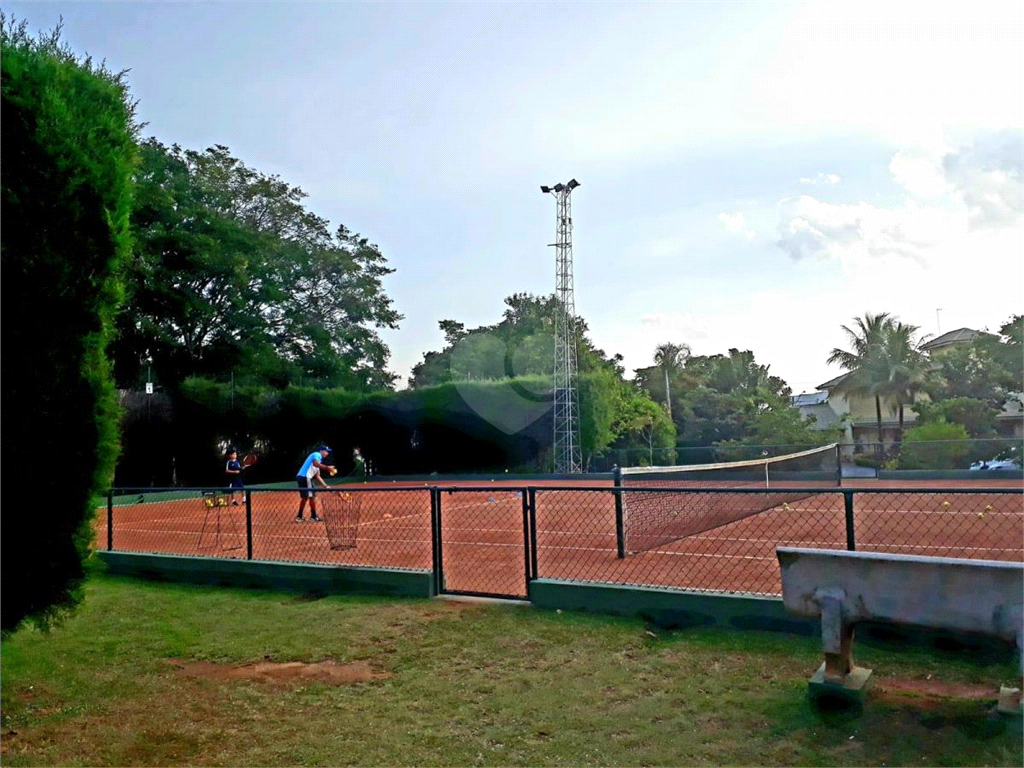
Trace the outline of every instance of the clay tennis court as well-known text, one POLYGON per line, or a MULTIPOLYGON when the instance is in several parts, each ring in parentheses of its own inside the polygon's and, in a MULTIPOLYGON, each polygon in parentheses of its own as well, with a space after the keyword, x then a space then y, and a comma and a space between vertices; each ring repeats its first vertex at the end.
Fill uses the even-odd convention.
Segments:
MULTIPOLYGON (((776 595, 782 594, 775 549, 777 545, 846 549, 848 536, 843 491, 852 492, 855 542, 857 550, 1012 561, 1024 561, 1024 484, 1018 479, 984 480, 984 487, 961 480, 896 481, 844 480, 844 485, 809 495, 801 488, 799 498, 704 532, 629 551, 619 558, 614 487, 610 479, 530 481, 531 494, 521 481, 435 483, 439 491, 440 549, 439 564, 446 592, 526 597, 528 577, 776 595), (532 494, 534 514, 528 514, 532 494)), ((422 483, 376 481, 328 491, 358 498, 359 516, 355 547, 332 549, 324 522, 296 521, 297 491, 250 489, 252 559, 395 568, 433 568, 431 490, 422 483)), ((249 549, 245 505, 207 508, 198 494, 179 489, 163 493, 143 492, 121 497, 111 511, 113 550, 246 559, 249 549)), ((672 516, 688 514, 699 506, 746 503, 750 493, 689 488, 683 493, 663 493, 658 500, 672 516)), ((639 500, 640 489, 623 490, 628 520, 638 521, 647 511, 639 500)), ((97 546, 106 550, 108 541, 106 509, 97 518, 97 546)))

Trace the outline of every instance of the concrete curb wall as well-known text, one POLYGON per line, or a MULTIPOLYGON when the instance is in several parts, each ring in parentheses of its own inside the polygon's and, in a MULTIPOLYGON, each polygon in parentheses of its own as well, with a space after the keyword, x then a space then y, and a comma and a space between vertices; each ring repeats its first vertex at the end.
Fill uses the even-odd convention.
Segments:
POLYGON ((752 595, 714 594, 671 589, 538 579, 529 583, 529 598, 536 607, 642 617, 659 626, 678 628, 701 626, 715 626, 740 629, 756 629, 787 632, 810 636, 820 632, 819 621, 788 615, 780 598, 752 595))
POLYGON ((386 569, 350 566, 333 566, 299 563, 290 563, 138 553, 99 551, 96 555, 106 564, 108 573, 163 581, 334 594, 363 594, 399 597, 433 597, 434 592, 431 570, 403 569, 386 569))

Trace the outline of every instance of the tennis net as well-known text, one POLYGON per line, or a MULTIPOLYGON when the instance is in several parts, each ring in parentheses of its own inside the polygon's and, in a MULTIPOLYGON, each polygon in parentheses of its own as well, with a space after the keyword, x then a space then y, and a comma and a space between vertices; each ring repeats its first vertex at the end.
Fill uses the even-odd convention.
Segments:
POLYGON ((814 489, 841 485, 837 445, 830 445, 786 455, 726 463, 664 467, 641 467, 615 470, 615 485, 630 491, 621 493, 621 529, 620 550, 625 553, 638 553, 690 536, 696 535, 768 510, 815 495, 814 489), (692 489, 731 489, 744 489, 735 493, 698 493, 692 489))

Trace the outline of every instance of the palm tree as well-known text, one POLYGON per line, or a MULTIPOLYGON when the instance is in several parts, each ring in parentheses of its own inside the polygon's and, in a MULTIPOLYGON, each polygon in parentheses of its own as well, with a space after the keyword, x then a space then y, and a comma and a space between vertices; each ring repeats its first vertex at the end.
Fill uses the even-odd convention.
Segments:
POLYGON ((888 361, 889 383, 887 394, 891 396, 897 404, 899 420, 899 439, 901 442, 904 426, 904 405, 914 403, 917 392, 921 391, 929 373, 929 361, 919 347, 923 340, 914 338, 919 327, 893 320, 890 324, 885 335, 885 348, 888 361))
POLYGON ((841 326, 848 338, 851 350, 833 349, 827 360, 828 364, 837 364, 850 373, 835 387, 839 392, 849 395, 871 396, 875 399, 879 453, 882 439, 882 421, 881 396, 889 393, 891 388, 888 356, 886 352, 886 338, 893 321, 888 313, 871 314, 867 312, 863 318, 855 318, 856 329, 841 326))
POLYGON ((665 343, 657 346, 654 358, 656 366, 660 367, 664 375, 666 391, 665 399, 668 416, 671 421, 672 415, 670 387, 670 374, 674 374, 680 369, 691 354, 691 348, 685 344, 677 345, 670 343, 665 343))

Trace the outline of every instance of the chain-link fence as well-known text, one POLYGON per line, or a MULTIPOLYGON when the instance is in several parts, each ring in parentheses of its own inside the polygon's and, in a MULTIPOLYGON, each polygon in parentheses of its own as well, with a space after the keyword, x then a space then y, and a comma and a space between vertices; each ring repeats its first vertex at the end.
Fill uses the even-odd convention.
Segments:
POLYGON ((890 442, 886 443, 864 442, 840 446, 840 460, 846 464, 883 470, 954 471, 971 470, 996 470, 1021 473, 1024 454, 1024 440, 1017 438, 890 442))
POLYGON ((308 502, 299 520, 300 491, 247 489, 232 495, 223 489, 164 490, 115 489, 110 495, 105 520, 99 520, 98 545, 109 550, 275 561, 401 568, 432 568, 431 494, 427 488, 399 488, 383 490, 350 487, 316 490, 312 502, 308 502))
POLYGON ((532 578, 773 595, 782 593, 775 550, 778 545, 1011 561, 1024 561, 1024 491, 1021 487, 993 488, 627 488, 595 483, 590 485, 516 487, 510 484, 468 487, 349 487, 316 492, 317 521, 311 521, 309 504, 298 521, 299 491, 248 489, 232 498, 222 490, 111 491, 106 512, 97 523, 97 546, 109 550, 371 567, 432 569, 443 592, 525 597, 532 578))

